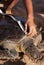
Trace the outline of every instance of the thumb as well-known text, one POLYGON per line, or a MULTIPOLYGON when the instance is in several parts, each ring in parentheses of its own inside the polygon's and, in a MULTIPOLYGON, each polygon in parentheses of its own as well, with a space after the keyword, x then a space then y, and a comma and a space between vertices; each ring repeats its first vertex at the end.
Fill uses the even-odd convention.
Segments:
POLYGON ((25 32, 27 35, 27 24, 25 24, 25 32))

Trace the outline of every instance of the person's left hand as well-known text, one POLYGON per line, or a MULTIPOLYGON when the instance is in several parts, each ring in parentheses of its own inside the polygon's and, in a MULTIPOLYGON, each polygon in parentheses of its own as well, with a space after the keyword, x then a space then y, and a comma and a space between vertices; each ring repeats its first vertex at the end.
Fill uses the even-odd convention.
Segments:
POLYGON ((6 12, 6 14, 12 14, 11 9, 7 9, 6 12))
POLYGON ((34 35, 38 34, 37 33, 36 28, 33 17, 30 16, 30 18, 29 16, 25 24, 25 32, 27 32, 27 27, 29 27, 29 33, 26 35, 30 35, 28 36, 32 38, 34 35))

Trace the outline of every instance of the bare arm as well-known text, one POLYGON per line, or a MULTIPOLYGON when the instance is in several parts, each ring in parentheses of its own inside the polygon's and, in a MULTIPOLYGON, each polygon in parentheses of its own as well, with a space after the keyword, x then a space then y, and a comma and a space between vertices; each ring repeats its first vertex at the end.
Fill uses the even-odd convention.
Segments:
POLYGON ((6 14, 12 14, 11 9, 12 11, 12 8, 16 5, 19 0, 13 0, 11 4, 10 4, 6 10, 6 14))
POLYGON ((34 18, 33 9, 32 0, 24 0, 26 4, 27 14, 28 12, 27 20, 25 24, 25 32, 27 32, 27 27, 29 27, 29 36, 32 37, 35 35, 36 35, 37 32, 35 27, 34 18))
POLYGON ((7 7, 11 9, 17 4, 17 3, 19 0, 13 0, 12 3, 7 7))
POLYGON ((32 0, 25 0, 27 10, 28 16, 31 15, 33 15, 33 11, 32 0))

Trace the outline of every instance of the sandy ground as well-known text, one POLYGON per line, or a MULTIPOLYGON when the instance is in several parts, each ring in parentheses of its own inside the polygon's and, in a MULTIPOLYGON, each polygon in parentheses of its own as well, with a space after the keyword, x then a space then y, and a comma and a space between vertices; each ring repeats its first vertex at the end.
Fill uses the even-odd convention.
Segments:
POLYGON ((37 61, 36 61, 29 59, 25 54, 24 57, 22 60, 14 60, 16 61, 10 60, 12 61, 8 60, 0 60, 0 65, 44 65, 44 59, 37 61))

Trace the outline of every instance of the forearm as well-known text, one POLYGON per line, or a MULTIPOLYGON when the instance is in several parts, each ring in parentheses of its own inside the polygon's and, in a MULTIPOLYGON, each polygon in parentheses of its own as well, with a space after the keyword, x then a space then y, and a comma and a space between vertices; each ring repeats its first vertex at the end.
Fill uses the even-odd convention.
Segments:
POLYGON ((33 16, 33 11, 32 0, 25 0, 27 10, 28 16, 31 15, 33 16))
POLYGON ((11 4, 9 5, 7 9, 11 9, 16 5, 19 0, 13 0, 11 4))

